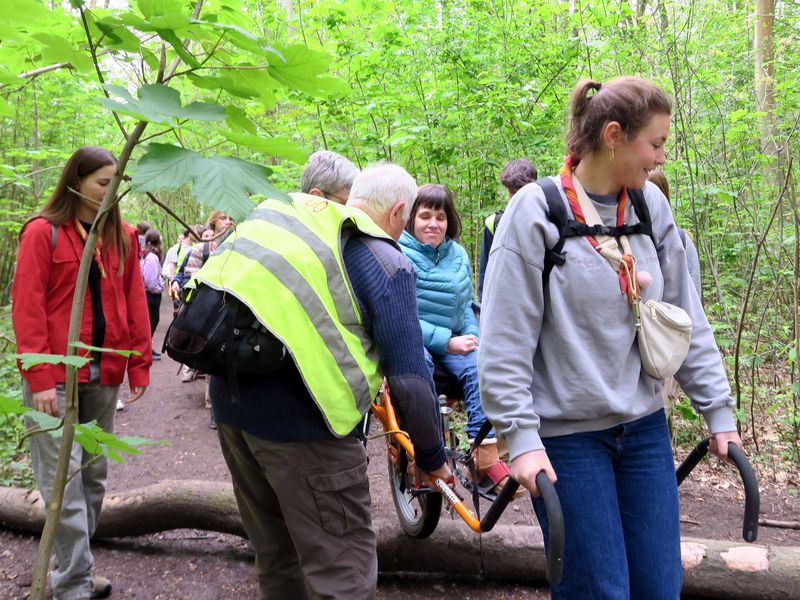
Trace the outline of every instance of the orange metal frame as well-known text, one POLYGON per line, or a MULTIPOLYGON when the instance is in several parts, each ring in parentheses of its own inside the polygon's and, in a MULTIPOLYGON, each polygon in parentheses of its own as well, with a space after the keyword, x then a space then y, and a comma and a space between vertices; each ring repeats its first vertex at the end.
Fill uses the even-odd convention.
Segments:
MULTIPOLYGON (((413 445, 407 434, 401 430, 388 390, 388 386, 384 383, 376 401, 371 404, 371 412, 378 418, 385 432, 391 432, 386 435, 386 441, 392 461, 396 466, 399 459, 398 444, 406 452, 409 458, 414 459, 414 450, 413 445)), ((466 505, 461 497, 441 478, 436 478, 434 482, 437 488, 452 506, 453 508, 471 529, 477 533, 482 533, 480 522, 476 516, 466 505)), ((449 431, 444 433, 449 436, 449 431)))

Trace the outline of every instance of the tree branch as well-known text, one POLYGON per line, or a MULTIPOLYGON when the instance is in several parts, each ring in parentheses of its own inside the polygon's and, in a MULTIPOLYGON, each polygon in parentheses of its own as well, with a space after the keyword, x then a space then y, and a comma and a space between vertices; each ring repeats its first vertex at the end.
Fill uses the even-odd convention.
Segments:
MULTIPOLYGON (((105 80, 98 62, 96 50, 93 43, 92 38, 87 19, 85 14, 85 10, 81 6, 80 11, 81 20, 88 43, 90 52, 92 57, 92 61, 96 71, 97 76, 104 94, 110 100, 110 96, 104 86, 105 80)), ((125 140, 127 140, 128 136, 126 129, 125 129, 119 116, 115 111, 111 111, 114 118, 125 140)))

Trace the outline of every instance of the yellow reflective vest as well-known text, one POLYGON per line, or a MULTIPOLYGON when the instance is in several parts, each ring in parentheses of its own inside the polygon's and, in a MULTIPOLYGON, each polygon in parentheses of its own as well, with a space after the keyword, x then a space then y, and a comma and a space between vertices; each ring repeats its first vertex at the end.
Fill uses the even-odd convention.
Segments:
POLYGON ((291 194, 293 203, 271 200, 264 202, 224 240, 194 277, 206 285, 229 292, 249 307, 260 322, 282 341, 291 355, 310 394, 321 411, 330 430, 339 437, 349 435, 368 409, 382 381, 375 344, 367 333, 341 257, 344 245, 354 230, 375 237, 394 241, 362 211, 306 194, 291 194))

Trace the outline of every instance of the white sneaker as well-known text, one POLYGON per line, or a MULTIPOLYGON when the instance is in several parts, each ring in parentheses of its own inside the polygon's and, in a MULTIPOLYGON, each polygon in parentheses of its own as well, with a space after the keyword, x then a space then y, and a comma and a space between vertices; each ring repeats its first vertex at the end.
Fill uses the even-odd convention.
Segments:
POLYGON ((125 406, 125 405, 122 399, 118 397, 116 405, 116 410, 119 411, 124 410, 125 406))

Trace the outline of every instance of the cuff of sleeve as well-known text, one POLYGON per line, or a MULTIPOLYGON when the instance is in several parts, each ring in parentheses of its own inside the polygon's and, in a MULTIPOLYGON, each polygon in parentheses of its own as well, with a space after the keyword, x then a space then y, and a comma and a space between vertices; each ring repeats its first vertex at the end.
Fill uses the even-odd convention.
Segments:
POLYGON ((437 327, 434 331, 431 341, 429 350, 433 354, 441 356, 447 353, 447 345, 451 336, 450 331, 440 327, 437 327))
POLYGON ((433 449, 422 451, 416 448, 415 449, 415 462, 423 471, 430 472, 436 470, 445 464, 447 457, 446 450, 443 443, 440 443, 439 446, 433 449))
POLYGON ((145 387, 149 385, 149 367, 143 367, 141 368, 128 368, 128 378, 130 388, 139 387, 145 387))
POLYGON ((51 389, 56 388, 56 381, 54 377, 50 366, 48 364, 47 368, 44 368, 32 370, 20 370, 22 376, 27 382, 31 392, 34 393, 51 389))
POLYGON ((503 432, 502 435, 505 439, 509 449, 509 457, 512 461, 517 457, 527 452, 545 449, 538 431, 534 429, 518 429, 512 432, 503 432))
POLYGON ((733 413, 731 409, 727 407, 720 407, 722 408, 704 412, 703 415, 709 429, 712 434, 725 432, 736 431, 736 425, 733 413))

